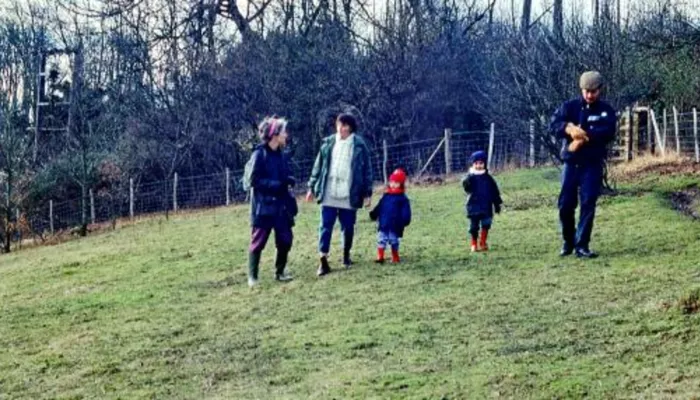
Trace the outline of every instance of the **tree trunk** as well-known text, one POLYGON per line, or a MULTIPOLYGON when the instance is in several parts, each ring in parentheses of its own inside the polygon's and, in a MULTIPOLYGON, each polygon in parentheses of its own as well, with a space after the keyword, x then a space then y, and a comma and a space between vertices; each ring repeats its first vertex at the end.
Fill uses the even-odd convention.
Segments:
POLYGON ((553 7, 553 26, 554 34, 556 38, 560 43, 563 42, 563 0, 554 0, 553 7))
POLYGON ((600 13, 600 7, 599 0, 593 0, 593 6, 594 22, 594 26, 598 26, 599 25, 600 13))
POLYGON ((523 0, 523 5, 521 17, 521 24, 520 28, 521 30, 521 34, 523 38, 528 38, 530 25, 531 20, 532 0, 523 0))
POLYGON ((11 204, 12 186, 13 178, 10 172, 7 177, 6 184, 6 190, 5 219, 3 249, 3 253, 9 253, 11 250, 11 239, 12 235, 11 222, 12 215, 11 210, 11 204))

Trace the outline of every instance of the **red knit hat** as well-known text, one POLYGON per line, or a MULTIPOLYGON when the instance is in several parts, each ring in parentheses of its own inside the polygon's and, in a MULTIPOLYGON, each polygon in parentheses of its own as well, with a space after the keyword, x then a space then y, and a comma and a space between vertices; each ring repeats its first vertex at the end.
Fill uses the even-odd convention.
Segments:
POLYGON ((389 178, 389 182, 394 182, 400 184, 400 188, 395 188, 387 187, 386 192, 390 194, 399 194, 404 192, 404 187, 406 180, 406 174, 403 170, 399 168, 392 173, 389 178))
POLYGON ((401 168, 397 169, 390 175, 389 180, 391 182, 396 182, 402 185, 405 184, 406 178, 406 173, 401 168))

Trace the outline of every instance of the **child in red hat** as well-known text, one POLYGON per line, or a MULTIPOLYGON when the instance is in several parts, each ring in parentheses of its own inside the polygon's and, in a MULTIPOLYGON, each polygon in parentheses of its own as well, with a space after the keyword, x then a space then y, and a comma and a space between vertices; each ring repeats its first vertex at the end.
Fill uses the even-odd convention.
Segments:
POLYGON ((397 169, 390 175, 389 182, 384 194, 377 205, 370 213, 370 218, 378 223, 377 245, 378 245, 376 263, 384 263, 385 251, 387 245, 391 245, 392 259, 392 263, 400 263, 399 248, 400 239, 402 238, 405 227, 409 225, 411 220, 411 211, 410 202, 405 192, 406 173, 401 169, 397 169))

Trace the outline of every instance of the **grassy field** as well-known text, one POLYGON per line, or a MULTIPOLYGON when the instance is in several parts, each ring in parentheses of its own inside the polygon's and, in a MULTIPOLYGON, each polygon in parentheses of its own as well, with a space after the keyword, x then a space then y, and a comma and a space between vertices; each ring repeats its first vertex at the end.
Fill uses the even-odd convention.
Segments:
MULTIPOLYGON (((361 215, 353 269, 315 278, 318 207, 304 204, 296 229, 296 241, 289 267, 297 280, 281 286, 272 280, 274 251, 270 246, 264 255, 260 287, 251 291, 246 285, 247 208, 225 208, 164 219, 152 219, 108 233, 55 246, 38 248, 0 257, 0 399, 81 398, 347 399, 583 398, 689 398, 700 392, 700 317, 692 312, 699 302, 691 294, 700 287, 700 223, 673 210, 666 194, 698 182, 698 175, 647 175, 621 187, 621 195, 601 199, 592 246, 602 255, 596 260, 560 259, 555 203, 559 172, 550 168, 497 175, 504 196, 505 210, 495 221, 489 254, 469 254, 459 184, 410 188, 415 217, 405 239, 402 265, 374 266, 374 227, 364 211, 361 215)), ((340 264, 337 251, 333 256, 334 266, 340 264)))

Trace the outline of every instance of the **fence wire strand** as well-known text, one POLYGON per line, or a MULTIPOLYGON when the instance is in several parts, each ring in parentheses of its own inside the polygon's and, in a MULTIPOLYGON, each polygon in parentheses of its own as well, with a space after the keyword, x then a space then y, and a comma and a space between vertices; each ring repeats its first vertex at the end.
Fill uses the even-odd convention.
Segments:
MULTIPOLYGON (((174 190, 175 178, 158 182, 134 183, 133 217, 174 211, 176 199, 178 210, 214 207, 244 202, 248 198, 241 185, 243 170, 201 176, 179 177, 177 181, 177 191, 174 190)), ((372 149, 371 165, 375 181, 379 183, 396 168, 403 168, 409 176, 444 175, 447 171, 444 137, 437 137, 410 142, 386 143, 386 148, 381 143, 372 149)), ((495 131, 491 164, 491 169, 518 168, 541 164, 549 160, 548 146, 556 146, 556 142, 545 135, 536 135, 533 143, 529 124, 525 122, 512 126, 509 132, 495 131), (540 142, 551 139, 552 143, 540 142)), ((656 133, 648 130, 651 125, 645 120, 640 122, 637 137, 639 147, 664 145, 667 152, 677 152, 681 155, 696 158, 697 134, 693 113, 678 113, 677 129, 673 112, 667 112, 664 119, 663 113, 657 116, 661 143, 656 143, 656 133)), ((24 212, 31 214, 30 223, 34 232, 43 235, 50 233, 52 226, 54 232, 64 231, 81 225, 83 210, 82 199, 73 199, 38 207, 24 212)), ((132 206, 128 184, 124 187, 95 192, 86 207, 88 222, 101 223, 131 216, 132 206)), ((453 132, 450 136, 451 162, 449 166, 452 173, 462 173, 468 170, 470 154, 478 150, 488 151, 490 131, 453 132)), ((296 192, 303 193, 316 159, 297 159, 291 158, 291 167, 297 182, 296 192)), ((621 144, 621 135, 617 135, 621 144)))

